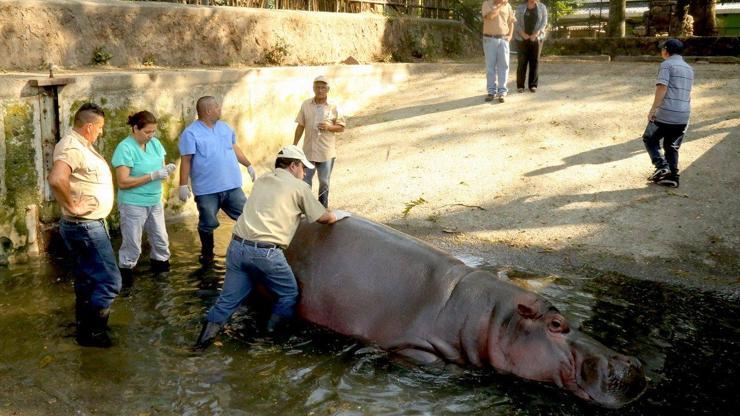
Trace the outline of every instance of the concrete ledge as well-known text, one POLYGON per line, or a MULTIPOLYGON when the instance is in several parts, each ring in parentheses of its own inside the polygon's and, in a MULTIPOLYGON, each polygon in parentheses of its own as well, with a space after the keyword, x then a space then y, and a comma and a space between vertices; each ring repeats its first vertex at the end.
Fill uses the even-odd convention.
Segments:
POLYGON ((581 61, 596 62, 608 62, 611 60, 609 55, 553 55, 549 56, 542 56, 541 59, 546 62, 577 62, 581 61))

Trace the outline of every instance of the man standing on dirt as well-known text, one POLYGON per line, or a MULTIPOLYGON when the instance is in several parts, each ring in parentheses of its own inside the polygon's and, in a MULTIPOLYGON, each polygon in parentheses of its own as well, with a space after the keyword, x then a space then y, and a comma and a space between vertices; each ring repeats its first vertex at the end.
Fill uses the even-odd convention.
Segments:
POLYGON ((661 54, 664 60, 661 64, 656 85, 656 90, 653 104, 648 114, 648 125, 643 135, 643 141, 656 171, 647 179, 660 185, 671 187, 679 187, 678 160, 678 151, 683 139, 690 118, 690 96, 693 83, 694 71, 682 58, 683 43, 676 39, 669 39, 660 44, 661 54), (660 151, 660 139, 663 139, 664 157, 660 151))
POLYGON ((62 210, 62 217, 59 222, 60 232, 66 247, 76 260, 75 283, 76 339, 79 345, 106 348, 111 346, 107 324, 111 305, 121 289, 121 278, 105 221, 113 206, 114 197, 112 175, 109 165, 92 145, 102 134, 104 123, 104 112, 97 104, 87 103, 81 106, 74 116, 73 127, 56 145, 53 154, 53 165, 47 179, 55 198, 62 210))
POLYGON ((336 157, 336 134, 344 131, 346 124, 344 117, 339 114, 336 105, 328 100, 329 84, 325 76, 318 76, 313 83, 314 98, 304 101, 296 118, 297 125, 294 136, 294 145, 298 144, 305 131, 305 137, 303 145, 303 149, 308 159, 315 167, 306 170, 305 181, 311 188, 314 173, 318 171, 319 191, 318 199, 324 207, 328 207, 328 201, 330 177, 336 157))
POLYGON ((221 114, 221 106, 213 96, 205 96, 198 99, 196 106, 198 118, 186 128, 180 136, 179 149, 181 156, 179 187, 179 199, 185 203, 190 197, 190 190, 187 179, 191 179, 192 189, 199 214, 198 231, 201 242, 201 254, 199 259, 201 264, 208 265, 213 261, 214 238, 212 233, 220 225, 217 217, 218 211, 222 210, 235 221, 241 214, 246 198, 241 188, 242 178, 238 163, 246 167, 252 180, 256 178, 255 170, 236 142, 235 132, 227 124, 220 120, 221 114))
POLYGON ((509 42, 513 35, 515 18, 513 11, 507 0, 485 0, 482 5, 483 29, 483 45, 486 67, 487 96, 484 101, 489 102, 496 99, 503 104, 508 91, 506 86, 508 77, 509 63, 509 42))

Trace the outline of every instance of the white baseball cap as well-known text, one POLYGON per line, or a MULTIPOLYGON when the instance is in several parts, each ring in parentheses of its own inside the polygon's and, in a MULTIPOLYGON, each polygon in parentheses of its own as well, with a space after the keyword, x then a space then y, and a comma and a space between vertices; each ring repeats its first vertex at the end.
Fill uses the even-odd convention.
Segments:
POLYGON ((300 148, 295 145, 287 145, 280 150, 277 155, 277 158, 283 158, 296 159, 301 161, 305 167, 310 169, 314 169, 314 165, 310 162, 309 162, 304 153, 300 148))
POLYGON ((329 84, 327 79, 324 75, 320 75, 315 78, 313 82, 315 83, 320 82, 324 83, 328 86, 329 84))

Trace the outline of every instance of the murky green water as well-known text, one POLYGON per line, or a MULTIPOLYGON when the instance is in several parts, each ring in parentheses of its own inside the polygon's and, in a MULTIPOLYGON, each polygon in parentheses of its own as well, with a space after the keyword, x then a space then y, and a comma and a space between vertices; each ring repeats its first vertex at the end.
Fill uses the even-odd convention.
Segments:
MULTIPOLYGON (((588 404, 555 387, 482 371, 455 368, 427 369, 400 363, 376 348, 311 327, 299 327, 292 337, 279 341, 249 336, 255 318, 246 312, 236 316, 223 344, 198 355, 190 352, 203 313, 213 301, 224 270, 201 270, 196 260, 199 244, 192 224, 174 224, 170 229, 173 268, 169 275, 155 278, 147 274, 144 261, 134 289, 116 300, 111 317, 115 346, 107 350, 78 347, 74 341, 72 280, 63 260, 0 268, 0 414, 109 414, 113 415, 208 414, 238 415, 375 414, 532 414, 637 414, 731 414, 740 407, 738 385, 740 317, 737 298, 613 276, 544 277, 510 274, 512 278, 550 299, 584 330, 611 348, 637 356, 645 363, 651 387, 639 401, 619 411, 609 411, 588 404)), ((225 224, 218 232, 217 252, 224 253, 231 226, 225 224)))

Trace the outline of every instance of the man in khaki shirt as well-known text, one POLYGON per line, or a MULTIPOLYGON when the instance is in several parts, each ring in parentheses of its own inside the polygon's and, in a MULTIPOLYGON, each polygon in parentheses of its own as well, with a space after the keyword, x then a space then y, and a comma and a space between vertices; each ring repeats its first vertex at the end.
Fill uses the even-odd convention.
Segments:
POLYGON ((208 347, 251 290, 255 279, 266 285, 278 298, 266 327, 268 333, 273 333, 279 323, 293 316, 298 296, 297 282, 283 252, 290 243, 299 225, 302 214, 310 222, 332 224, 350 214, 342 211, 330 211, 320 204, 303 180, 306 168, 314 168, 302 151, 295 145, 285 146, 278 154, 273 172, 262 176, 255 181, 250 197, 236 223, 226 258, 226 274, 223 289, 214 306, 209 310, 195 347, 201 349, 208 347))
POLYGON ((55 146, 53 157, 54 163, 48 178, 49 185, 62 210, 63 216, 59 224, 62 237, 68 250, 73 253, 77 264, 75 278, 77 343, 84 346, 109 347, 111 342, 107 332, 107 324, 110 306, 121 289, 121 277, 105 223, 113 204, 113 187, 111 170, 104 158, 94 149, 93 144, 102 133, 104 122, 104 112, 99 106, 87 102, 75 113, 73 129, 55 146))
POLYGON ((483 46, 486 65, 487 94, 485 101, 489 102, 496 99, 503 104, 508 91, 507 86, 508 74, 510 57, 509 44, 513 34, 515 20, 513 11, 507 0, 485 0, 482 5, 483 29, 483 46))
POLYGON ((329 84, 325 76, 318 76, 313 83, 314 98, 304 101, 296 118, 297 125, 294 136, 294 145, 298 144, 305 131, 303 149, 309 161, 314 164, 315 168, 307 169, 304 181, 311 187, 314 173, 318 170, 319 190, 318 199, 324 207, 328 207, 328 200, 330 177, 336 156, 336 138, 335 133, 340 133, 344 131, 346 124, 344 118, 338 111, 336 105, 328 100, 329 84))

